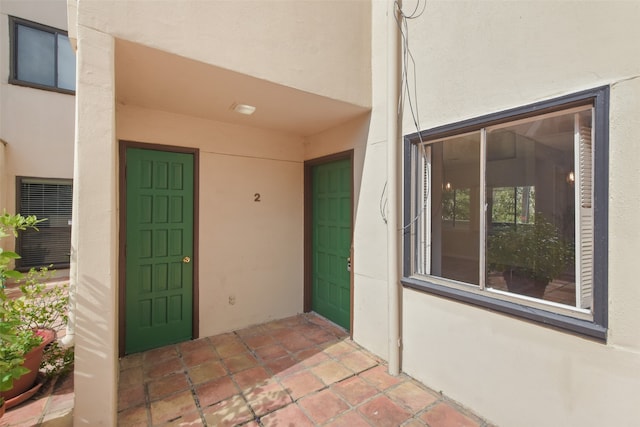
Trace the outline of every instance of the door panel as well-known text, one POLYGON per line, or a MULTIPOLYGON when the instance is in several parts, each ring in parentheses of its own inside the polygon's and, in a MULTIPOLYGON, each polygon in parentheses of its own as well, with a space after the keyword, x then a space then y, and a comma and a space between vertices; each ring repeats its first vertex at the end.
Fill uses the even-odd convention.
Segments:
POLYGON ((126 230, 125 353, 132 353, 190 339, 192 335, 193 279, 193 265, 190 261, 193 251, 193 236, 194 158, 192 154, 130 148, 126 150, 126 230))
POLYGON ((347 267, 352 237, 351 188, 351 160, 341 160, 334 162, 314 166, 312 172, 312 309, 323 316, 347 329, 350 327, 350 309, 351 305, 350 274, 347 267))

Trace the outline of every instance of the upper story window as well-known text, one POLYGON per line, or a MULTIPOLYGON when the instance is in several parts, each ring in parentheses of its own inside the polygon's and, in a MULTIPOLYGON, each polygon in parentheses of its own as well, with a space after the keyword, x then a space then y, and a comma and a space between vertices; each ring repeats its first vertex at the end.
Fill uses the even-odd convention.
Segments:
POLYGON ((9 83, 68 93, 74 93, 76 76, 75 55, 71 46, 66 32, 51 27, 14 17, 9 17, 11 52, 11 65, 9 83))
POLYGON ((406 140, 410 156, 406 166, 405 217, 408 232, 405 236, 405 285, 572 330, 602 339, 606 338, 607 290, 608 88, 601 88, 411 135, 406 140))

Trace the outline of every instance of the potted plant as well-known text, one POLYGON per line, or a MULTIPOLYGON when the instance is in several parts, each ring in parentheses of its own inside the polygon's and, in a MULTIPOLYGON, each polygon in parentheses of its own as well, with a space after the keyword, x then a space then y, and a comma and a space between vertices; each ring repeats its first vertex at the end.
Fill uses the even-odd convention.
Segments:
MULTIPOLYGON (((42 359, 45 346, 55 339, 55 331, 32 326, 30 320, 34 318, 34 313, 30 312, 33 306, 25 295, 25 289, 22 297, 16 298, 9 298, 4 290, 8 278, 19 279, 23 277, 22 273, 16 271, 11 268, 11 262, 20 257, 17 253, 0 249, 0 396, 3 401, 3 407, 7 408, 18 403, 15 398, 33 387, 42 359)), ((29 228, 37 229, 36 225, 42 221, 33 216, 24 217, 20 215, 11 215, 4 213, 0 218, 0 238, 6 237, 12 234, 17 237, 17 231, 29 228)))
POLYGON ((542 298, 548 283, 565 271, 567 265, 571 262, 573 253, 554 225, 549 222, 542 214, 536 213, 533 224, 521 224, 497 231, 488 238, 488 257, 489 269, 495 271, 502 271, 507 287, 510 292, 521 294, 538 298, 542 298))

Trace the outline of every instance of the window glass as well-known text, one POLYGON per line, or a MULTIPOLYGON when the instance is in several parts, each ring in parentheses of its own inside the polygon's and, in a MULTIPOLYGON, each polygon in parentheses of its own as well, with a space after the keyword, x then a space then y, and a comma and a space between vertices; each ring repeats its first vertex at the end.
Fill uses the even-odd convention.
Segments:
POLYGON ((63 88, 61 89, 75 90, 75 79, 76 75, 75 64, 75 54, 67 36, 59 34, 57 35, 58 41, 58 87, 63 88))
POLYGON ((480 231, 479 224, 480 132, 439 141, 430 145, 431 161, 431 184, 430 188, 431 200, 430 255, 429 259, 431 275, 475 285, 479 285, 479 253, 480 231))
POLYGON ((10 40, 12 48, 10 75, 9 83, 35 87, 42 89, 59 89, 63 91, 75 91, 75 55, 66 33, 60 30, 14 17, 10 17, 10 40))
POLYGON ((49 86, 55 86, 55 44, 56 42, 54 34, 18 24, 17 31, 17 79, 49 86))
POLYGON ((487 256, 486 283, 489 288, 568 305, 581 307, 576 300, 575 236, 575 157, 576 136, 580 126, 591 127, 591 108, 583 111, 534 119, 487 132, 487 153, 493 144, 503 144, 506 139, 515 147, 512 157, 492 160, 488 157, 486 166, 487 210, 486 236, 487 256))

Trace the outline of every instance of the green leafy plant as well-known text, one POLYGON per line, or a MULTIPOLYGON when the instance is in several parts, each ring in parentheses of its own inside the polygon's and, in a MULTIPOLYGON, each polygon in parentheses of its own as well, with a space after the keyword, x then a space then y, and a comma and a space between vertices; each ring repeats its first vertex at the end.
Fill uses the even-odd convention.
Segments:
MULTIPOLYGON (((22 328, 22 323, 20 318, 12 307, 11 301, 5 293, 6 280, 10 278, 19 279, 23 277, 21 273, 12 269, 11 264, 20 257, 17 253, 0 249, 0 391, 5 391, 11 389, 13 385, 13 381, 29 371, 22 366, 26 352, 34 348, 42 342, 42 338, 35 334, 33 330, 22 328)), ((17 236, 17 232, 30 228, 37 229, 36 225, 42 221, 33 216, 11 215, 5 212, 0 217, 0 239, 13 235, 17 236)))
MULTIPOLYGON (((29 371, 23 367, 24 355, 44 341, 40 331, 45 329, 59 330, 67 323, 68 285, 46 286, 42 283, 51 277, 51 272, 46 268, 31 271, 25 275, 13 269, 11 264, 20 257, 17 253, 0 249, 0 391, 11 390, 14 381, 29 371), (5 288, 7 279, 15 279, 19 284, 20 295, 16 297, 8 297, 5 288)), ((73 348, 64 349, 55 340, 45 348, 41 369, 48 377, 67 372, 71 369, 73 361, 73 348)), ((37 224, 45 220, 32 216, 10 215, 5 212, 0 218, 0 237, 17 236, 18 232, 28 229, 37 229, 37 224)))
POLYGON ((560 275, 566 268, 573 258, 573 252, 570 245, 564 241, 555 226, 548 221, 542 214, 538 213, 535 217, 534 224, 523 224, 498 231, 488 238, 488 260, 490 269, 497 271, 503 271, 547 283, 560 275))
MULTIPOLYGON (((43 285, 52 277, 53 272, 46 268, 42 268, 38 270, 32 269, 26 274, 20 285, 21 296, 13 300, 13 309, 20 314, 22 327, 33 330, 44 329, 61 330, 67 324, 68 318, 67 308, 69 303, 68 288, 68 283, 57 284, 52 286, 43 285)), ((41 371, 48 377, 59 375, 71 371, 74 355, 73 348, 63 348, 57 341, 53 341, 45 348, 41 371)))

